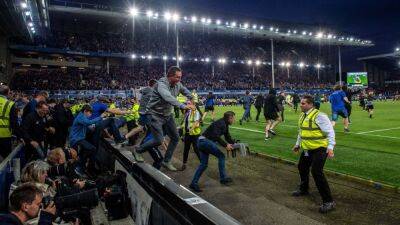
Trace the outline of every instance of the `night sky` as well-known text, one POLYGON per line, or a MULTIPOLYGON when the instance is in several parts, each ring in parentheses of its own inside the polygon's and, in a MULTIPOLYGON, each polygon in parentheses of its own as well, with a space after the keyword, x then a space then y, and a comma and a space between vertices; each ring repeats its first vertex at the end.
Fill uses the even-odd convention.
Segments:
POLYGON ((358 49, 350 49, 344 52, 345 65, 345 69, 360 69, 361 64, 357 64, 356 58, 369 55, 393 52, 396 46, 400 46, 400 0, 247 0, 245 1, 233 0, 170 0, 162 3, 165 7, 187 8, 191 10, 198 10, 203 12, 208 9, 214 12, 227 12, 245 16, 246 18, 257 17, 297 24, 306 24, 314 26, 318 29, 330 28, 340 33, 352 34, 360 38, 372 40, 376 44, 374 47, 358 49))
MULTIPOLYGON (((319 29, 323 30, 327 28, 331 29, 340 34, 342 33, 354 35, 359 38, 371 40, 375 43, 375 47, 365 48, 356 48, 347 50, 343 52, 345 62, 344 69, 361 69, 361 64, 357 64, 356 58, 369 55, 393 52, 396 46, 400 46, 400 0, 240 0, 137 0, 136 4, 145 8, 152 7, 161 10, 177 10, 181 14, 189 15, 200 12, 203 16, 208 14, 211 16, 220 15, 223 20, 225 15, 237 15, 239 22, 241 17, 248 19, 255 18, 263 18, 274 21, 282 21, 293 25, 294 29, 296 24, 306 24, 315 27, 314 31, 319 29)), ((126 5, 132 2, 132 0, 123 0, 121 1, 104 1, 108 4, 111 2, 126 5)), ((102 2, 102 0, 79 0, 89 2, 102 2)))

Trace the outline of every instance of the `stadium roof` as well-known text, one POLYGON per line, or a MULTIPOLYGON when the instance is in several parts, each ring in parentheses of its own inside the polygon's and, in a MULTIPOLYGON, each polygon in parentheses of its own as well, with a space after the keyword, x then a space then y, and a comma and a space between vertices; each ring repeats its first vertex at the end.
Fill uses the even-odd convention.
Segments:
POLYGON ((149 10, 132 8, 128 9, 124 8, 99 6, 91 4, 62 1, 52 1, 49 10, 53 12, 60 12, 90 15, 94 16, 135 18, 135 20, 154 20, 154 21, 175 23, 184 26, 194 26, 202 27, 206 26, 210 28, 230 32, 234 31, 238 34, 250 34, 260 38, 282 40, 297 42, 327 45, 349 46, 368 47, 375 45, 369 40, 363 40, 350 36, 345 36, 333 33, 327 33, 321 30, 314 31, 297 28, 288 29, 268 24, 257 24, 248 22, 244 22, 240 20, 229 20, 215 19, 205 16, 185 15, 181 15, 177 12, 171 11, 160 12, 149 10))
POLYGON ((40 34, 50 26, 48 13, 47 6, 47 1, 41 0, 33 0, 29 1, 23 0, 18 1, 0 1, 0 34, 3 34, 16 37, 21 37, 27 39, 32 39, 33 35, 40 34))
POLYGON ((390 53, 375 55, 358 58, 359 61, 361 61, 373 64, 379 67, 388 71, 400 71, 400 50, 399 50, 392 53, 390 53))

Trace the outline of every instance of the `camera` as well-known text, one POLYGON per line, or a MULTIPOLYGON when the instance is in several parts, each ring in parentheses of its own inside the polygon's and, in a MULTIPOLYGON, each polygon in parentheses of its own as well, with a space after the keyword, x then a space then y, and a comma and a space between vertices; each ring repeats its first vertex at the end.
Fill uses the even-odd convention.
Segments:
MULTIPOLYGON (((237 142, 232 145, 233 148, 231 152, 231 157, 234 158, 237 156, 237 152, 240 152, 240 156, 245 157, 250 150, 249 151, 249 147, 247 143, 243 143, 237 142)), ((229 155, 229 150, 227 153, 228 157, 229 155)))
POLYGON ((53 201, 53 197, 52 197, 48 195, 49 196, 44 196, 42 199, 42 205, 43 209, 47 208, 51 203, 53 201))
POLYGON ((79 177, 77 173, 75 171, 75 164, 73 163, 66 163, 59 165, 50 167, 48 171, 48 176, 51 177, 58 177, 63 176, 73 178, 77 178, 79 177))

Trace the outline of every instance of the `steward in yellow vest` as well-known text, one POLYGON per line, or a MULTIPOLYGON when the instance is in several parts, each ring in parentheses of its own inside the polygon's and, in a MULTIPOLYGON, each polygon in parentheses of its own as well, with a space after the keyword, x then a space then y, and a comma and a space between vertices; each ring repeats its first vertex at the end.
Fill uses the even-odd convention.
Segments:
MULTIPOLYGON (((135 98, 134 100, 133 98, 133 104, 131 109, 129 110, 127 110, 131 113, 124 115, 124 117, 126 121, 128 132, 129 133, 130 131, 138 126, 137 121, 138 121, 140 116, 139 113, 139 105, 135 98)), ((136 134, 131 137, 129 137, 129 144, 132 145, 133 145, 138 136, 138 134, 136 134)))
POLYGON ((296 144, 293 148, 293 150, 296 154, 301 148, 302 152, 299 161, 298 166, 301 182, 298 189, 291 194, 296 197, 310 194, 309 193, 309 177, 310 167, 314 180, 323 202, 319 209, 319 213, 326 213, 334 209, 336 205, 331 195, 331 190, 323 172, 323 168, 327 157, 331 158, 334 156, 333 149, 335 145, 335 133, 332 125, 327 115, 314 108, 314 97, 307 95, 301 99, 300 105, 302 112, 298 124, 299 128, 299 132, 296 144))
MULTIPOLYGON (((192 96, 192 101, 196 107, 196 109, 200 114, 201 118, 203 117, 203 113, 200 108, 199 97, 195 89, 193 89, 191 94, 192 96)), ((202 125, 202 120, 200 120, 200 124, 202 125)))
POLYGON ((73 105, 72 104, 71 109, 70 107, 72 113, 74 117, 80 112, 84 104, 82 103, 77 103, 73 105))
POLYGON ((200 161, 200 157, 198 149, 197 144, 198 139, 201 133, 200 121, 201 119, 200 113, 196 110, 187 110, 184 116, 185 116, 183 129, 184 135, 184 147, 183 160, 183 164, 181 170, 185 170, 189 152, 191 144, 194 147, 192 148, 200 161))
POLYGON ((8 99, 8 97, 10 90, 8 86, 4 85, 0 85, 0 156, 4 159, 11 153, 12 149, 12 134, 16 132, 18 126, 17 123, 18 117, 14 102, 8 99))

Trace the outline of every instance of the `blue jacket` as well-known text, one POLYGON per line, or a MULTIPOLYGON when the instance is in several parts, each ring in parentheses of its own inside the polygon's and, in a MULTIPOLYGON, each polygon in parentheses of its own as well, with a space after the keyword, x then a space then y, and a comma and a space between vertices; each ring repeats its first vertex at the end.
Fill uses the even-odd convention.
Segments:
POLYGON ((80 112, 76 117, 73 122, 70 132, 69 138, 70 146, 74 146, 78 141, 85 139, 86 135, 87 128, 88 126, 96 123, 102 120, 101 116, 91 120, 89 118, 85 116, 83 112, 80 112))

